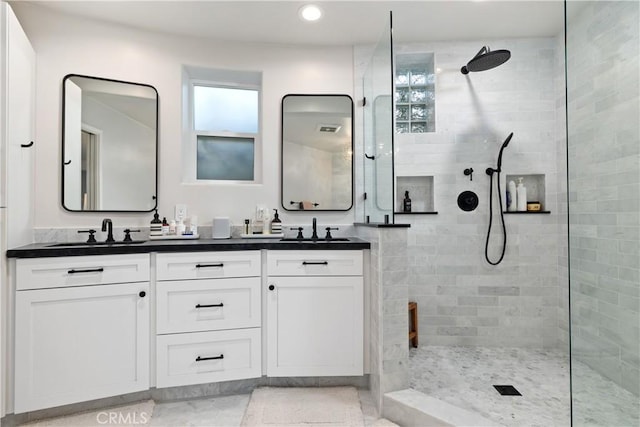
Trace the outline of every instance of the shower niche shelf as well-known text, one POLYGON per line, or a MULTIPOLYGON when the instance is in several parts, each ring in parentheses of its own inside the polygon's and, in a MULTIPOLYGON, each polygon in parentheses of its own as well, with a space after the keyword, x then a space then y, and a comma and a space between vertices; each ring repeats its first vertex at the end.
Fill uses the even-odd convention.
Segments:
POLYGON ((394 214, 417 215, 432 215, 437 213, 434 208, 434 176, 396 176, 396 197, 394 214), (409 196, 412 202, 412 207, 411 212, 403 212, 403 202, 405 191, 409 191, 409 196))
POLYGON ((540 210, 542 211, 503 211, 504 214, 549 214, 552 212, 548 211, 544 211, 540 210))
POLYGON ((544 174, 507 174, 504 183, 505 202, 506 200, 506 189, 510 181, 514 181, 517 187, 518 178, 523 178, 523 183, 527 192, 527 201, 531 202, 535 201, 541 203, 541 210, 537 211, 510 211, 504 210, 504 214, 550 214, 551 212, 543 209, 546 207, 545 176, 544 174))
POLYGON ((436 211, 415 212, 410 212, 396 211, 393 213, 396 215, 435 215, 439 213, 436 211))

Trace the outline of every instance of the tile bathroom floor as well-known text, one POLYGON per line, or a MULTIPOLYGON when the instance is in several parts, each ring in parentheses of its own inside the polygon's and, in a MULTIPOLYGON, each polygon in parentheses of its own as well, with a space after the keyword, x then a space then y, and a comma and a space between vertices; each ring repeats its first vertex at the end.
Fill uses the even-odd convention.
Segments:
MULTIPOLYGON (((251 396, 250 394, 237 395, 155 403, 151 400, 127 405, 109 408, 61 417, 46 419, 20 425, 32 427, 96 427, 107 424, 116 425, 145 425, 163 427, 189 426, 216 427, 231 427, 240 426, 251 396), (115 414, 113 419, 109 419, 110 414, 115 414)), ((378 418, 371 394, 368 390, 359 390, 360 406, 364 416, 364 427, 377 426, 395 426, 378 418)))
MULTIPOLYGON (((465 409, 475 411, 495 422, 505 426, 570 426, 569 361, 566 352, 559 350, 542 350, 518 348, 501 348, 434 346, 424 346, 410 351, 411 388, 465 409), (492 385, 513 385, 523 396, 501 396, 492 385)), ((637 397, 606 379, 582 363, 574 361, 574 426, 602 426, 639 427, 637 397)))

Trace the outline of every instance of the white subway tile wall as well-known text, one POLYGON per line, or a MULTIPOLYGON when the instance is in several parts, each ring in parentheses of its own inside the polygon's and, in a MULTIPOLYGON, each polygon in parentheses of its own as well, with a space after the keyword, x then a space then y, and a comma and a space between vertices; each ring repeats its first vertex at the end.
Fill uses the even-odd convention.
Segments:
MULTIPOLYGON (((395 171, 396 176, 433 175, 434 204, 439 215, 421 216, 397 216, 395 222, 408 222, 409 298, 418 302, 420 345, 445 345, 555 347, 559 341, 559 282, 558 269, 559 243, 558 224, 565 219, 558 215, 558 180, 557 147, 565 132, 558 123, 557 85, 562 84, 557 77, 562 65, 557 63, 563 57, 556 54, 559 44, 557 38, 491 40, 485 43, 493 49, 509 49, 513 55, 509 61, 494 70, 463 75, 459 70, 481 47, 481 42, 436 42, 395 46, 396 53, 434 52, 436 70, 436 134, 396 134, 395 171), (552 214, 506 215, 507 249, 504 261, 499 266, 490 266, 483 257, 489 216, 489 177, 484 173, 487 167, 495 168, 500 147, 511 131, 515 136, 504 151, 501 178, 501 196, 505 201, 506 175, 545 175, 545 199, 543 208, 552 214), (480 205, 474 212, 462 212, 456 202, 458 194, 466 189, 477 193, 480 205), (473 181, 463 173, 466 168, 474 168, 473 181)), ((499 258, 502 241, 498 202, 494 186, 494 215, 489 251, 492 260, 499 258)))

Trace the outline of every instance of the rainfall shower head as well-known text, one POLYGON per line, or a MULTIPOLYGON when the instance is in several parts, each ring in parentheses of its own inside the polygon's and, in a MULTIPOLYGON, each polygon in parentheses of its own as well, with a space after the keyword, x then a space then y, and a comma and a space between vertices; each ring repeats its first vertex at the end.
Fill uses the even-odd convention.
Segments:
POLYGON ((469 61, 467 65, 461 68, 461 72, 466 75, 471 71, 472 72, 485 71, 501 65, 510 59, 511 54, 509 50, 499 50, 491 51, 488 46, 483 46, 481 50, 475 55, 473 59, 469 61))

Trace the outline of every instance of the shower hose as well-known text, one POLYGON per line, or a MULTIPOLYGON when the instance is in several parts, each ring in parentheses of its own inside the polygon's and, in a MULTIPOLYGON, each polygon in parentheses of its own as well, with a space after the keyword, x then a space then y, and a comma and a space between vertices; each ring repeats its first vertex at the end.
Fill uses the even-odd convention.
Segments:
POLYGON ((507 234, 505 225, 500 184, 500 170, 495 170, 491 173, 489 173, 490 177, 489 209, 489 222, 485 247, 485 258, 488 263, 492 265, 498 265, 503 259, 505 255, 506 249, 507 234), (501 254, 498 260, 494 262, 489 258, 489 243, 492 226, 493 210, 493 179, 494 173, 497 177, 497 183, 500 215, 503 233, 503 242, 501 254))

